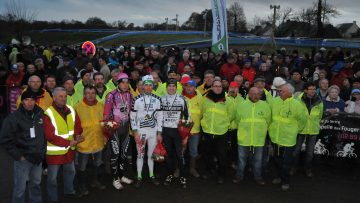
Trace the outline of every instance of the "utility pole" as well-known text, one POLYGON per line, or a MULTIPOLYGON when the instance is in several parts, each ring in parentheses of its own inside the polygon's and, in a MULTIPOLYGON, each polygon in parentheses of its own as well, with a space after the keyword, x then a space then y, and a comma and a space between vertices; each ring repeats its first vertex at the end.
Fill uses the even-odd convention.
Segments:
POLYGON ((167 16, 165 19, 165 26, 167 32, 168 30, 168 20, 169 20, 167 16))
POLYGON ((176 14, 176 18, 172 19, 172 21, 175 21, 176 25, 176 31, 180 30, 178 29, 179 25, 178 18, 178 14, 176 14))
POLYGON ((280 5, 270 5, 270 9, 273 9, 274 10, 273 15, 272 30, 272 42, 275 49, 276 47, 275 37, 276 23, 276 14, 277 10, 281 9, 280 8, 280 5))
POLYGON ((207 15, 208 11, 206 8, 204 15, 203 13, 204 25, 204 39, 206 36, 206 31, 207 19, 207 15))

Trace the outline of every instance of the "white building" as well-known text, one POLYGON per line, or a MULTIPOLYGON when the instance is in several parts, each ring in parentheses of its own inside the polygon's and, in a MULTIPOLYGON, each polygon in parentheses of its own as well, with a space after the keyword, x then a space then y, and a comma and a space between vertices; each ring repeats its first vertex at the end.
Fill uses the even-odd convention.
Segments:
POLYGON ((351 38, 353 34, 354 34, 358 33, 360 29, 358 25, 357 26, 356 21, 353 21, 353 23, 345 23, 337 25, 337 27, 340 32, 344 38, 351 38))

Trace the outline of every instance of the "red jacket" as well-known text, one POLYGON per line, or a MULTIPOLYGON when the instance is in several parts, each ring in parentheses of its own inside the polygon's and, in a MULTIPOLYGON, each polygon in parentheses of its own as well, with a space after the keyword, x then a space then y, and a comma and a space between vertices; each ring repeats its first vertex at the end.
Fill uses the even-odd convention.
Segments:
POLYGON ((21 85, 21 83, 25 74, 25 73, 20 71, 16 74, 12 73, 9 74, 6 80, 6 85, 9 87, 14 87, 12 86, 20 87, 21 85))
POLYGON ((226 63, 222 65, 220 71, 219 75, 222 77, 224 77, 225 76, 229 82, 232 81, 233 81, 235 75, 241 74, 240 73, 240 69, 238 65, 236 64, 230 64, 226 63))
POLYGON ((333 84, 339 86, 341 89, 343 86, 343 80, 348 77, 352 75, 353 75, 352 70, 351 68, 346 68, 342 69, 338 74, 332 76, 331 81, 330 80, 331 84, 333 84))
POLYGON ((181 75, 184 71, 184 66, 187 64, 189 64, 191 68, 192 72, 195 72, 195 66, 193 62, 194 61, 189 60, 185 62, 186 61, 181 60, 178 64, 178 74, 179 74, 181 75))
POLYGON ((243 68, 242 72, 242 76, 248 81, 251 83, 249 84, 253 84, 253 82, 255 78, 256 74, 256 72, 251 66, 250 68, 246 69, 248 68, 243 68))
MULTIPOLYGON (((66 147, 70 146, 70 141, 67 140, 59 136, 55 136, 55 129, 51 122, 50 118, 48 116, 44 115, 43 119, 45 134, 46 140, 51 143, 58 146, 62 147, 66 147)), ((74 160, 74 157, 75 151, 70 149, 69 150, 66 154, 62 155, 46 155, 46 159, 48 164, 51 165, 60 165, 70 163, 74 160)), ((76 112, 75 121, 74 132, 74 136, 76 137, 82 134, 82 131, 81 122, 79 118, 77 113, 76 112)), ((52 105, 63 118, 66 119, 66 115, 70 114, 70 109, 65 106, 65 113, 62 113, 59 109, 54 103, 53 105, 52 105)))

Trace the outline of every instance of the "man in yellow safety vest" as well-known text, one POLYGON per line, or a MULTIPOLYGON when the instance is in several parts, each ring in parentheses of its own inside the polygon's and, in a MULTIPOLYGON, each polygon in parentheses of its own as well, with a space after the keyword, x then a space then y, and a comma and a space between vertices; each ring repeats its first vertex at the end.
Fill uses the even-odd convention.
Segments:
POLYGON ((80 119, 73 108, 66 104, 66 96, 67 98, 66 90, 62 87, 58 87, 54 89, 53 94, 54 103, 45 111, 44 124, 45 135, 47 142, 47 149, 46 158, 48 165, 47 192, 49 202, 58 202, 57 178, 58 172, 61 166, 63 168, 64 184, 64 192, 65 196, 74 197, 78 197, 78 195, 75 191, 74 186, 75 168, 74 164, 75 146, 83 141, 82 131, 80 119))

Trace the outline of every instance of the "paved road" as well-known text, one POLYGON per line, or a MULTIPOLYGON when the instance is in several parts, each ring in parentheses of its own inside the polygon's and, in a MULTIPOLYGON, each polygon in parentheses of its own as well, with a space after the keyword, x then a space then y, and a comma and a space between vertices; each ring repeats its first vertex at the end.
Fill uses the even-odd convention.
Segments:
MULTIPOLYGON (((199 203, 204 202, 208 203, 213 202, 303 202, 360 202, 360 192, 359 194, 360 182, 359 167, 347 162, 341 162, 334 164, 323 164, 317 163, 315 169, 315 177, 312 179, 307 178, 302 174, 296 174, 292 179, 292 187, 290 191, 286 193, 280 191, 280 189, 270 183, 271 177, 271 171, 267 178, 267 184, 264 186, 257 186, 249 175, 241 184, 235 185, 231 183, 231 177, 233 172, 229 169, 229 175, 225 184, 221 185, 216 184, 214 180, 210 180, 190 179, 188 190, 183 190, 176 185, 168 187, 162 186, 155 187, 149 183, 145 183, 141 189, 136 189, 132 186, 128 186, 122 191, 116 191, 111 185, 109 176, 104 175, 103 181, 107 183, 107 189, 103 191, 91 190, 88 196, 76 200, 66 199, 61 195, 60 202, 78 203, 101 202, 105 203, 116 202, 136 202, 157 203, 164 202, 168 203, 183 202, 181 203, 194 202, 199 203)), ((12 181, 12 160, 1 150, 0 155, 0 203, 6 203, 11 201, 12 181)), ((45 178, 47 177, 43 176, 43 192, 44 200, 46 200, 45 178)))

